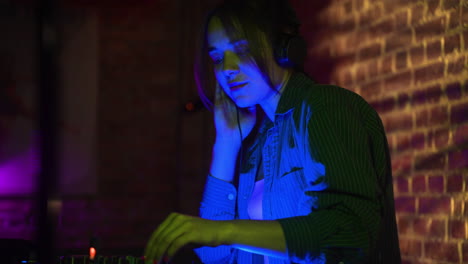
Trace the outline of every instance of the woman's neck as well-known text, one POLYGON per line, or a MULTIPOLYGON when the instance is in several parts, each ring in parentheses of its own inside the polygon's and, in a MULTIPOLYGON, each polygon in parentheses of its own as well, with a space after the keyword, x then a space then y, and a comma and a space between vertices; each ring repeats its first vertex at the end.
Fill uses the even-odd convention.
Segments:
POLYGON ((292 70, 285 70, 283 77, 280 83, 275 88, 276 92, 272 93, 272 96, 270 97, 262 103, 260 105, 265 113, 271 121, 275 121, 275 115, 278 104, 282 94, 292 74, 292 70))

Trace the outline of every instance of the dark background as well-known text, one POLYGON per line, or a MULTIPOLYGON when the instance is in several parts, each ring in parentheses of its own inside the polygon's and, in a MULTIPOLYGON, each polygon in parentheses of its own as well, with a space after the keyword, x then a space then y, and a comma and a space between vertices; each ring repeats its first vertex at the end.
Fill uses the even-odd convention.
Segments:
MULTIPOLYGON (((75 252, 86 254, 91 237, 97 237, 103 253, 140 255, 152 231, 172 211, 196 215, 210 159, 213 132, 210 113, 202 109, 192 112, 186 111, 185 103, 198 101, 192 70, 195 45, 204 14, 218 1, 198 0, 189 1, 177 0, 103 1, 61 1, 57 23, 58 78, 61 95, 61 112, 57 125, 60 137, 58 193, 52 205, 59 210, 56 219, 56 247, 59 252, 75 252)), ((391 148, 397 214, 402 255, 405 263, 468 263, 468 175, 468 101, 467 97, 468 3, 464 0, 429 0, 411 1, 389 0, 343 0, 317 1, 293 0, 293 4, 303 24, 301 32, 308 42, 307 72, 320 82, 337 84, 360 94, 376 108, 383 120, 391 148)), ((34 193, 38 170, 37 130, 38 46, 34 1, 0 0, 0 238, 34 239, 37 223, 34 193)))

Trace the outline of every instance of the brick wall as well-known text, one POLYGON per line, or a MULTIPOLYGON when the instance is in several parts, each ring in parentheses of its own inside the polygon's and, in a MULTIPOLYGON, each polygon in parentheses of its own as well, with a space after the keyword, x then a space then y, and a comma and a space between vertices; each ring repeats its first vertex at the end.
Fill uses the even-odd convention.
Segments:
POLYGON ((468 174, 468 0, 428 0, 412 1, 390 0, 360 0, 308 1, 293 1, 303 22, 302 34, 309 40, 309 61, 306 70, 320 82, 334 83, 359 93, 375 107, 384 122, 391 150, 397 215, 401 250, 404 263, 468 263, 468 174))

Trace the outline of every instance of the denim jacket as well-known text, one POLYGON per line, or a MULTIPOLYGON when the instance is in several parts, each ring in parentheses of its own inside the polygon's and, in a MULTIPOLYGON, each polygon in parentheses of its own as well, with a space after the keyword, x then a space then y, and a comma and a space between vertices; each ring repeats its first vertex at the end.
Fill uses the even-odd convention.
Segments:
MULTIPOLYGON (((318 85, 302 73, 295 73, 288 82, 278 104, 274 122, 265 118, 251 144, 244 148, 237 187, 230 183, 208 176, 200 209, 200 217, 217 220, 249 219, 247 208, 259 168, 263 170, 264 179, 263 208, 263 220, 277 220, 282 226, 286 241, 289 260, 269 258, 269 264, 307 263, 400 263, 400 257, 394 210, 390 160, 386 138, 382 123, 376 112, 358 95, 348 90, 330 85, 318 85)), ((252 259, 253 254, 227 246, 220 246, 215 248, 203 247, 196 251, 204 263, 229 263, 256 264, 252 259)))

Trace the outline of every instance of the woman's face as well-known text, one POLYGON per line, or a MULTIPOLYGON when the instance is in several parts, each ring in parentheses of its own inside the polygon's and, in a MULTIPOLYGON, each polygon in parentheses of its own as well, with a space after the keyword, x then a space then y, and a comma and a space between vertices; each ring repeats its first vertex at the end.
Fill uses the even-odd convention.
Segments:
POLYGON ((243 39, 235 39, 231 40, 226 33, 219 18, 214 17, 209 21, 207 38, 209 54, 214 65, 214 72, 219 84, 227 95, 241 108, 250 107, 265 103, 268 99, 273 97, 277 92, 270 87, 263 77, 262 73, 255 63, 249 52, 249 44, 247 40, 243 39))

